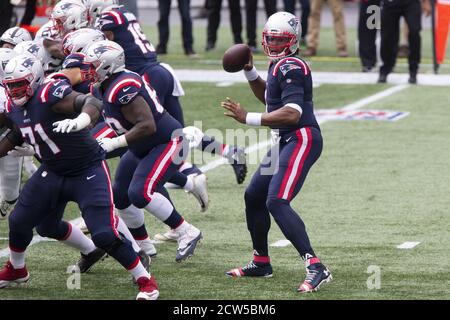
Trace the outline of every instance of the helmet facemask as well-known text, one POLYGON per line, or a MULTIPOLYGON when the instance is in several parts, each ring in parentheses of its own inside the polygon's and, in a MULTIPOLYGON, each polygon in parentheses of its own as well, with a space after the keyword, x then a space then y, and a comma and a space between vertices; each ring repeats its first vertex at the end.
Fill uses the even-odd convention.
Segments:
POLYGON ((292 52, 292 47, 296 46, 297 37, 291 34, 277 34, 264 31, 263 34, 263 39, 262 44, 265 54, 272 59, 277 59, 292 55, 296 53, 296 51, 292 52))
POLYGON ((16 79, 7 80, 3 80, 3 84, 5 88, 9 98, 15 106, 20 107, 27 103, 29 99, 33 96, 33 90, 30 85, 34 78, 34 76, 30 73, 24 77, 16 79))
POLYGON ((265 54, 272 60, 278 60, 284 57, 295 55, 299 49, 299 36, 301 33, 301 27, 299 19, 292 14, 287 12, 277 12, 269 17, 264 27, 262 35, 262 44, 265 54))

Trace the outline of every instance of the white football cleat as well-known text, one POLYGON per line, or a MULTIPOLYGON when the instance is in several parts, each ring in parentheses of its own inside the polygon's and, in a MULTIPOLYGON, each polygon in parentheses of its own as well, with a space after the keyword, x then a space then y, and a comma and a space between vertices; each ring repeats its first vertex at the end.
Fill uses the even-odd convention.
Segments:
POLYGON ((142 277, 137 280, 137 283, 139 287, 139 292, 136 298, 136 300, 157 300, 159 296, 159 293, 158 286, 153 276, 149 277, 151 278, 142 277))
POLYGON ((148 239, 140 240, 136 240, 136 242, 141 249, 150 257, 154 258, 157 255, 157 251, 155 247, 150 238, 146 238, 148 239))
POLYGON ((203 212, 204 212, 208 209, 209 203, 209 199, 207 189, 207 182, 206 175, 204 174, 201 174, 197 175, 188 175, 188 179, 191 179, 193 183, 193 189, 190 191, 185 191, 191 194, 196 198, 200 205, 202 213, 203 212))
POLYGON ((174 230, 178 233, 178 247, 176 257, 176 262, 180 262, 190 257, 194 254, 195 249, 197 245, 202 238, 202 234, 200 230, 194 226, 184 221, 181 226, 174 230))
POLYGON ((161 241, 165 241, 176 242, 178 239, 179 235, 175 230, 171 229, 170 229, 163 234, 156 234, 154 237, 155 240, 161 241))

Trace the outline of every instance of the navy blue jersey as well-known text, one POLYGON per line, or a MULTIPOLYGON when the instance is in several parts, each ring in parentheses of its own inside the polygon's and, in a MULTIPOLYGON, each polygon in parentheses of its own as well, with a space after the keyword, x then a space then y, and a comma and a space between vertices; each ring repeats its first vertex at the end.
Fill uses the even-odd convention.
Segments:
MULTIPOLYGON (((73 86, 73 90, 80 93, 86 94, 90 93, 91 85, 91 81, 87 80, 73 86)), ((70 83, 70 80, 68 78, 65 74, 60 72, 56 72, 56 73, 49 74, 47 77, 49 78, 67 81, 67 83, 70 83)))
POLYGON ((96 27, 102 31, 110 31, 114 33, 114 41, 123 47, 125 54, 126 69, 140 73, 142 68, 149 64, 157 64, 157 57, 154 46, 147 40, 146 36, 142 31, 139 23, 134 15, 122 8, 118 8, 103 13, 96 21, 96 27))
POLYGON ((174 130, 182 128, 181 124, 167 113, 158 100, 156 93, 152 87, 147 83, 136 73, 126 70, 117 74, 113 80, 109 83, 107 88, 102 88, 101 98, 103 102, 103 117, 110 127, 119 135, 124 134, 131 129, 134 125, 126 120, 122 112, 122 108, 133 101, 137 96, 141 96, 148 104, 152 112, 157 129, 156 133, 149 137, 141 140, 129 145, 129 150, 139 157, 145 156, 154 146, 171 141, 174 130))
POLYGON ((88 129, 84 129, 78 132, 66 133, 57 133, 53 132, 53 123, 68 118, 75 118, 76 114, 71 115, 69 114, 57 113, 52 110, 52 106, 72 92, 70 84, 64 80, 58 79, 46 79, 44 83, 38 87, 33 96, 24 106, 20 107, 10 106, 8 112, 8 117, 18 126, 21 131, 24 141, 34 146, 37 155, 48 170, 62 176, 76 176, 88 169, 95 163, 104 159, 104 152, 95 139, 91 135, 88 129))
POLYGON ((280 135, 303 127, 315 127, 320 129, 313 112, 313 89, 311 71, 304 61, 296 57, 288 57, 270 65, 268 72, 266 91, 266 111, 271 112, 279 109, 288 104, 297 105, 301 107, 302 113, 298 123, 296 125, 285 127, 272 127, 272 129, 279 129, 280 135))

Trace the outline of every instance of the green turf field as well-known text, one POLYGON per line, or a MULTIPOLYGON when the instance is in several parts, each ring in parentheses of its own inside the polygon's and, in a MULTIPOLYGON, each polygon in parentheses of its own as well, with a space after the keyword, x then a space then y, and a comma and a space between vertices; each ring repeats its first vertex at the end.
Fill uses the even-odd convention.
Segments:
MULTIPOLYGON (((152 271, 160 286, 160 299, 447 299, 450 279, 448 249, 449 237, 448 203, 450 170, 448 163, 450 152, 448 146, 450 110, 448 106, 448 88, 419 86, 407 88, 363 108, 409 111, 410 115, 396 122, 344 121, 329 121, 323 124, 324 149, 321 157, 310 173, 302 192, 293 200, 293 207, 300 213, 306 224, 315 251, 332 272, 335 280, 315 294, 297 295, 295 288, 304 276, 304 268, 293 246, 269 249, 275 276, 270 279, 234 279, 225 277, 224 272, 231 268, 246 264, 252 256, 250 237, 246 229, 243 195, 249 179, 241 186, 236 185, 231 168, 225 165, 208 172, 210 210, 201 214, 194 198, 177 189, 170 192, 179 212, 203 231, 204 239, 193 258, 182 264, 175 263, 176 243, 157 244, 158 256, 152 263, 152 271), (381 269, 380 289, 367 289, 368 269, 371 265, 381 269), (413 249, 402 250, 395 247, 406 241, 422 242, 413 249)), ((66 284, 68 278, 67 267, 78 259, 78 253, 56 242, 42 242, 29 247, 27 263, 31 276, 29 284, 0 291, 0 299, 134 299, 137 291, 127 273, 111 257, 98 264, 87 274, 81 276, 81 290, 68 290, 66 284)), ((228 95, 250 110, 263 110, 245 84, 219 88, 211 83, 185 83, 186 96, 183 100, 186 122, 190 124, 199 119, 203 120, 203 128, 245 128, 222 116, 220 101, 228 95)), ((323 85, 315 89, 315 109, 341 107, 389 88, 385 85, 323 85)), ((146 220, 149 232, 153 234, 166 231, 164 225, 147 214, 146 220)), ((7 222, 0 221, 0 249, 7 248, 7 222)), ((284 238, 274 221, 270 233, 270 244, 284 238)), ((75 207, 70 205, 65 218, 72 219, 80 216, 75 207)), ((257 165, 249 165, 249 177, 255 170, 257 165)))

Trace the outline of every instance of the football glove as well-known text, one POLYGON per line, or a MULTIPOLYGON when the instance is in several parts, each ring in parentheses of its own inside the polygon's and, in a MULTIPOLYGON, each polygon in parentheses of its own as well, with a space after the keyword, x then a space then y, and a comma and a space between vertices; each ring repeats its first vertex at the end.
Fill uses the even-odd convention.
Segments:
POLYGON ((89 115, 88 114, 83 112, 77 118, 73 119, 65 119, 61 121, 57 121, 53 123, 53 127, 55 127, 52 131, 59 133, 65 133, 76 132, 81 130, 87 127, 91 123, 91 119, 89 115))
POLYGON ((100 146, 108 153, 119 148, 127 146, 128 144, 126 140, 125 135, 121 135, 121 136, 113 138, 103 138, 98 140, 100 146))

